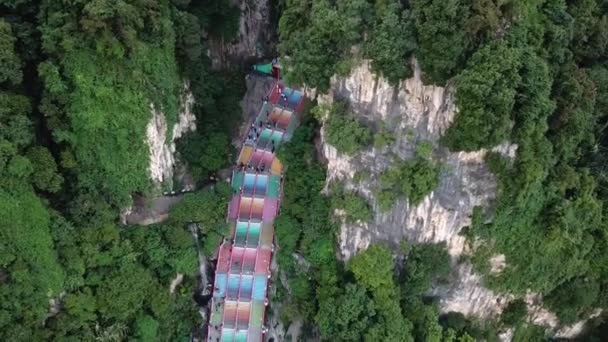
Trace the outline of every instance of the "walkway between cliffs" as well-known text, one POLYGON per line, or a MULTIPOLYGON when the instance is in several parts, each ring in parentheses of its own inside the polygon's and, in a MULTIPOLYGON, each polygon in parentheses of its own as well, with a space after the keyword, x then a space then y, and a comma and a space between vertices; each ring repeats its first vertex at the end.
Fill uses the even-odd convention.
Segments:
POLYGON ((297 127, 304 97, 301 92, 287 87, 278 80, 268 94, 243 143, 232 177, 233 196, 228 207, 227 220, 232 228, 231 239, 225 239, 219 248, 214 284, 210 319, 208 325, 208 342, 233 341, 262 341, 266 329, 264 325, 265 309, 268 304, 267 293, 268 282, 271 277, 270 270, 271 257, 274 250, 274 220, 280 207, 283 173, 283 165, 275 156, 276 149, 283 143, 289 140, 297 127))

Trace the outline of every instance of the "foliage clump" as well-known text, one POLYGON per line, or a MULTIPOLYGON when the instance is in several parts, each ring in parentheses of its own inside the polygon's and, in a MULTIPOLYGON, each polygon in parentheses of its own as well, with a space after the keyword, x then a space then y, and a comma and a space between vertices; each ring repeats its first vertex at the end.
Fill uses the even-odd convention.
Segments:
POLYGON ((508 139, 512 124, 512 112, 516 102, 517 89, 521 81, 521 77, 519 74, 521 53, 516 49, 507 47, 505 43, 497 43, 487 45, 476 52, 469 61, 469 66, 456 77, 456 103, 459 109, 453 124, 449 128, 442 139, 447 146, 454 150, 474 151, 484 147, 492 147, 508 139))
POLYGON ((410 160, 405 161, 401 161, 397 163, 380 175, 380 188, 377 193, 377 197, 381 210, 385 211, 390 209, 398 197, 403 196, 407 197, 411 205, 418 205, 439 183, 439 178, 441 170, 441 166, 437 163, 429 159, 433 147, 429 144, 424 142, 418 147, 417 156, 410 160))
POLYGON ((383 121, 382 123, 381 121, 379 130, 373 135, 374 144, 374 148, 381 149, 394 144, 396 140, 395 134, 389 131, 383 121))
MULTIPOLYGON (((166 121, 168 140, 180 109, 179 101, 186 76, 197 104, 194 110, 201 123, 213 122, 211 111, 223 90, 217 73, 210 72, 210 63, 202 54, 204 41, 199 21, 188 1, 96 1, 67 3, 54 1, 13 1, 0 4, 0 150, 0 262, 0 340, 21 341, 63 340, 183 340, 199 333, 192 328, 201 324, 197 306, 191 297, 197 287, 198 259, 192 234, 186 227, 188 222, 198 220, 206 226, 201 232, 203 251, 215 249, 219 242, 210 227, 219 223, 216 236, 222 235, 227 195, 222 195, 219 188, 213 193, 188 195, 182 205, 176 207, 169 222, 145 227, 119 226, 119 213, 130 204, 132 193, 149 194, 152 190, 149 178, 150 151, 146 139, 148 125, 156 114, 154 123, 166 121), (170 286, 179 272, 184 279, 170 292, 170 286), (49 311, 49 299, 57 303, 58 312, 49 311)), ((207 169, 218 169, 228 150, 215 143, 217 158, 206 164, 207 169)), ((222 120, 236 115, 228 110, 222 113, 222 120)), ((220 10, 207 15, 224 16, 220 10)))
MULTIPOLYGON (((332 198, 327 198, 321 192, 324 186, 325 170, 316 158, 313 141, 315 122, 311 120, 296 130, 293 139, 279 150, 279 157, 288 166, 284 184, 284 193, 281 214, 276 221, 276 239, 278 247, 276 254, 281 269, 287 276, 291 291, 289 295, 283 292, 273 299, 282 301, 283 319, 288 322, 297 318, 303 318, 318 325, 322 338, 330 340, 358 340, 362 337, 367 340, 414 341, 414 326, 406 316, 411 309, 402 305, 401 297, 403 281, 396 276, 392 252, 385 247, 374 245, 356 255, 345 265, 336 259, 335 252, 337 226, 331 220, 331 202, 343 202, 344 192, 332 191, 332 198), (307 266, 298 259, 305 258, 307 266), (306 267, 307 272, 302 272, 302 267, 306 267)), ((431 252, 412 252, 411 279, 423 279, 424 284, 429 286, 439 272, 443 276, 444 266, 439 265, 446 260, 439 250, 444 250, 441 245, 431 252), (433 266, 424 266, 427 258, 432 260, 433 266)), ((443 334, 438 324, 436 307, 432 306, 426 309, 427 319, 417 327, 417 339, 438 333, 443 334)), ((420 289, 412 298, 420 295, 427 289, 420 289)), ((413 317, 420 312, 413 312, 413 317)))
POLYGON ((392 84, 397 84, 399 81, 412 76, 412 71, 410 66, 407 62, 414 51, 416 46, 413 18, 410 11, 402 11, 400 4, 396 2, 392 3, 389 4, 384 11, 376 16, 376 21, 369 33, 369 38, 364 45, 364 55, 371 59, 371 67, 374 72, 385 77, 392 84))
POLYGON ((317 123, 309 119, 296 130, 290 142, 283 145, 278 152, 278 157, 287 167, 283 188, 283 197, 280 214, 275 221, 275 238, 278 246, 276 257, 281 269, 287 276, 290 288, 294 289, 288 297, 283 300, 283 304, 286 309, 283 319, 288 321, 302 316, 312 322, 317 311, 318 304, 333 296, 337 279, 338 266, 334 250, 336 243, 335 236, 336 226, 331 219, 331 200, 321 193, 324 186, 326 170, 318 160, 313 142, 315 128, 318 128, 317 123), (301 266, 293 254, 301 255, 310 263, 308 272, 301 272, 301 266))
POLYGON ((344 61, 348 62, 351 57, 351 49, 353 45, 361 41, 365 26, 371 18, 369 14, 372 6, 365 0, 341 0, 334 2, 326 0, 288 0, 285 4, 285 8, 279 21, 278 30, 281 42, 279 46, 280 53, 291 57, 286 62, 286 79, 292 84, 305 84, 325 93, 329 88, 329 79, 340 69, 344 69, 344 61))
MULTIPOLYGON (((370 144, 372 139, 370 130, 356 119, 353 113, 348 110, 346 103, 342 102, 336 102, 331 107, 325 117, 324 126, 328 143, 336 148, 341 153, 352 155, 359 151, 363 148, 370 144)), ((322 107, 317 107, 316 111, 321 112, 326 109, 322 107)))
POLYGON ((355 192, 345 190, 341 184, 332 187, 332 193, 331 195, 333 208, 343 210, 345 214, 345 219, 347 223, 362 222, 367 222, 371 220, 373 216, 373 212, 367 200, 362 195, 355 192))

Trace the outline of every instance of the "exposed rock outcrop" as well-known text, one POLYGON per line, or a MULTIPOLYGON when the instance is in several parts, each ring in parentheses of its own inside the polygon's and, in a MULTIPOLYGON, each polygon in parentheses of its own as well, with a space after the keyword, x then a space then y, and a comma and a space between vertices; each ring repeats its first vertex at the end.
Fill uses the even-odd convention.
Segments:
POLYGON ((184 278, 184 274, 178 272, 171 282, 169 290, 170 294, 172 294, 174 293, 176 288, 182 283, 184 278))
POLYGON ((146 128, 146 141, 149 147, 150 157, 149 171, 150 179, 157 185, 165 184, 171 187, 176 163, 175 150, 175 141, 188 131, 192 131, 196 129, 196 118, 192 110, 194 102, 194 98, 187 85, 185 84, 180 101, 180 109, 177 122, 169 131, 166 117, 162 110, 157 108, 152 103, 150 106, 152 117, 146 128), (170 136, 167 135, 170 131, 170 136))
MULTIPOLYGON (((352 111, 358 119, 377 129, 381 122, 396 137, 396 143, 381 149, 370 147, 351 157, 338 153, 335 148, 326 142, 324 129, 321 130, 322 150, 328 162, 327 184, 334 181, 341 181, 347 189, 354 190, 369 200, 375 213, 373 221, 363 224, 342 224, 339 235, 340 253, 346 260, 373 242, 381 241, 397 249, 400 241, 405 239, 411 242, 445 242, 452 260, 452 274, 448 284, 436 284, 430 292, 439 298, 440 307, 443 312, 455 311, 482 318, 497 317, 511 297, 498 294, 484 287, 480 276, 474 273, 471 264, 463 260, 462 256, 470 253, 464 237, 460 235, 461 230, 470 224, 473 208, 478 206, 487 211, 491 209, 496 196, 496 179, 484 162, 486 150, 471 152, 452 152, 439 145, 439 138, 449 126, 457 111, 454 102, 454 92, 451 86, 446 87, 426 86, 422 83, 418 66, 414 60, 414 76, 394 86, 373 74, 367 61, 363 61, 346 77, 333 77, 329 94, 318 96, 319 104, 330 103, 338 99, 347 100, 352 111), (413 206, 403 199, 398 200, 389 212, 381 212, 374 194, 380 174, 397 159, 408 159, 413 157, 417 143, 428 140, 434 147, 432 158, 444 166, 438 187, 418 205, 413 206)), ((552 315, 538 306, 530 305, 532 321, 556 329, 558 323, 552 315)), ((492 150, 513 158, 518 146, 504 144, 492 150)), ((496 256, 494 260, 497 273, 504 265, 504 256, 496 256)), ((572 335, 577 332, 569 329, 557 332, 561 335, 572 335)))
POLYGON ((57 297, 50 298, 49 301, 49 309, 46 315, 43 320, 43 324, 50 318, 51 318, 57 315, 61 310, 63 306, 63 300, 66 294, 66 292, 65 291, 61 291, 57 297))
MULTIPOLYGON (((152 116, 146 127, 146 142, 148 146, 150 162, 148 167, 149 177, 159 193, 163 190, 173 190, 173 180, 177 177, 182 184, 181 192, 194 189, 194 184, 184 165, 177 162, 175 141, 188 132, 196 130, 196 118, 193 112, 194 98, 186 82, 180 97, 180 107, 176 123, 169 129, 166 116, 162 109, 156 108, 151 102, 150 109, 152 116)), ((150 198, 134 195, 133 198, 134 202, 132 206, 122 211, 120 215, 121 224, 134 224, 147 225, 160 222, 166 219, 170 207, 181 200, 181 196, 165 196, 150 198)))
POLYGON ((342 256, 347 259, 374 241, 383 241, 395 247, 404 239, 414 242, 445 242, 454 262, 452 283, 432 290, 441 298, 441 306, 443 311, 458 311, 468 315, 489 316, 499 313, 501 309, 499 297, 489 290, 482 287, 479 277, 473 274, 470 265, 457 263, 459 256, 466 252, 465 238, 459 234, 460 230, 471 223, 471 214, 475 206, 487 207, 495 198, 496 180, 483 161, 486 151, 452 153, 439 146, 438 140, 448 127, 456 112, 452 89, 433 86, 424 86, 420 78, 420 70, 416 68, 414 76, 395 87, 372 73, 367 62, 363 62, 346 78, 333 78, 330 93, 319 98, 320 103, 331 102, 335 99, 347 99, 352 110, 359 119, 376 127, 381 120, 395 136, 397 142, 382 149, 370 148, 352 157, 338 153, 335 148, 325 142, 323 128, 321 133, 324 153, 328 161, 327 183, 336 180, 343 181, 346 187, 355 190, 371 201, 375 214, 373 221, 365 224, 343 224, 340 231, 339 243, 342 256), (386 213, 381 212, 374 195, 380 173, 388 168, 397 158, 408 159, 414 155, 417 143, 424 140, 431 142, 434 148, 433 158, 445 166, 439 186, 417 206, 412 206, 404 199, 398 200, 394 207, 386 213), (357 183, 354 178, 355 171, 367 173, 365 178, 357 183))

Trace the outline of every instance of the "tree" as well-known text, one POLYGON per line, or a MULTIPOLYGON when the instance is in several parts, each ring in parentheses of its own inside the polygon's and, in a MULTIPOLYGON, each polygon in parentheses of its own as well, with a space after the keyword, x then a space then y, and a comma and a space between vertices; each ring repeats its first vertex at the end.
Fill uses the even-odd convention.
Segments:
POLYGON ((194 15, 188 12, 176 10, 175 14, 176 34, 176 56, 182 61, 181 64, 186 65, 197 62, 200 60, 202 52, 201 35, 201 29, 199 23, 199 19, 194 15))
POLYGON ((546 335, 546 331, 545 327, 540 326, 532 324, 522 324, 517 326, 513 335, 513 342, 536 341, 552 341, 546 335))
POLYGON ((520 300, 516 300, 509 302, 509 303, 502 313, 501 318, 502 323, 509 326, 513 326, 521 321, 527 313, 527 305, 523 300, 519 299, 520 300))
POLYGON ((158 340, 158 336, 159 324, 154 318, 148 315, 144 315, 146 316, 141 316, 137 318, 136 322, 137 336, 143 341, 150 341, 150 342, 158 340))
POLYGON ((349 59, 351 46, 360 41, 370 10, 370 6, 368 2, 360 0, 330 2, 326 0, 317 0, 313 1, 290 1, 284 14, 279 21, 280 52, 291 57, 285 61, 286 79, 293 83, 302 83, 324 92, 328 90, 330 77, 337 71, 339 63, 349 59))
POLYGON ((66 295, 64 302, 66 310, 66 314, 72 317, 72 321, 78 322, 84 326, 91 324, 97 321, 98 317, 96 313, 97 309, 96 298, 94 297, 90 288, 83 288, 82 291, 66 295))
MULTIPOLYGON (((354 118, 354 114, 348 111, 346 103, 336 101, 330 109, 324 123, 325 130, 328 143, 335 147, 340 152, 349 155, 353 155, 361 149, 371 143, 371 134, 369 129, 360 123, 354 118)), ((317 110, 322 112, 325 109, 320 107, 317 110)))
POLYGON ((347 214, 347 219, 351 222, 366 222, 370 220, 373 216, 372 211, 368 203, 364 198, 359 195, 353 194, 346 194, 344 198, 344 208, 347 214))
POLYGON ((229 42, 236 38, 239 28, 240 13, 239 8, 228 1, 224 0, 214 0, 207 2, 193 2, 190 7, 190 11, 199 19, 201 28, 212 35, 215 38, 229 42))
POLYGON ((373 213, 366 199, 359 194, 350 191, 346 191, 341 184, 339 184, 332 187, 332 208, 344 210, 346 222, 352 223, 357 222, 367 222, 373 217, 373 213))
POLYGON ((400 196, 405 196, 408 198, 410 205, 417 205, 429 194, 434 190, 439 183, 439 177, 441 169, 440 165, 429 160, 418 156, 411 160, 401 162, 385 171, 380 176, 380 190, 378 198, 381 204, 381 208, 388 209, 392 206, 394 200, 400 196))
POLYGON ((545 301, 548 307, 555 311, 563 324, 572 324, 582 317, 586 313, 590 312, 589 308, 599 304, 604 304, 598 302, 598 296, 600 292, 600 286, 596 281, 589 279, 575 278, 559 286, 545 297, 545 301))
POLYGON ((580 68, 572 63, 570 63, 561 67, 557 76, 559 82, 554 86, 553 95, 557 97, 557 108, 550 119, 549 136, 556 150, 556 154, 564 161, 571 161, 579 159, 594 143, 593 128, 597 119, 594 116, 594 108, 596 100, 596 86, 589 76, 587 70, 580 68))
POLYGON ((31 104, 27 97, 6 92, 0 92, 0 138, 5 139, 18 148, 21 149, 29 145, 33 140, 33 130, 31 121, 29 117, 31 110, 31 104))
POLYGON ((568 6, 568 11, 574 18, 574 33, 572 41, 573 45, 571 49, 577 59, 585 62, 589 62, 599 60, 605 56, 608 49, 608 19, 604 2, 593 0, 578 0, 573 2, 568 6))
POLYGON ((473 342, 477 341, 476 339, 472 337, 467 333, 465 332, 464 334, 459 337, 457 341, 460 342, 473 342))
POLYGON ((324 339, 344 341, 359 341, 369 327, 374 316, 376 315, 373 301, 368 296, 365 289, 360 286, 353 284, 346 284, 343 293, 337 297, 321 302, 316 318, 321 333, 324 339))
POLYGON ((470 15, 470 6, 467 1, 457 0, 414 0, 412 4, 412 10, 415 21, 418 45, 417 56, 426 80, 434 84, 441 84, 458 72, 460 67, 465 62, 465 54, 469 47, 469 39, 466 32, 465 26, 470 15))
POLYGON ((32 182, 35 187, 43 191, 47 191, 53 193, 59 191, 63 182, 63 177, 58 172, 56 163, 53 157, 50 153, 49 150, 43 147, 34 147, 28 151, 27 157, 31 162, 33 167, 32 182))
POLYGON ((192 171, 193 175, 196 179, 204 179, 210 174, 219 170, 227 165, 232 153, 233 148, 227 135, 221 132, 207 131, 204 133, 191 132, 179 139, 176 146, 192 171))
POLYGON ((412 332, 412 326, 411 322, 404 318, 399 303, 395 299, 398 293, 393 276, 393 270, 394 268, 392 254, 387 248, 380 245, 371 245, 368 249, 357 255, 352 258, 346 266, 353 274, 358 283, 367 289, 372 295, 378 315, 373 324, 364 336, 364 341, 392 340, 390 341, 412 341, 411 330, 412 332))
POLYGON ((443 338, 443 330, 441 326, 438 321, 438 315, 437 310, 434 306, 430 305, 424 305, 424 308, 418 319, 421 320, 420 328, 415 330, 418 330, 417 336, 421 341, 438 342, 442 342, 443 338))
POLYGON ((595 66, 589 70, 588 69, 588 74, 594 84, 596 88, 595 110, 596 112, 595 117, 599 119, 602 118, 606 118, 608 111, 608 68, 603 66, 595 66))
POLYGON ((3 243, 3 247, 0 252, 0 274, 3 284, 0 289, 0 337, 5 340, 14 338, 6 334, 13 333, 12 328, 22 327, 24 335, 33 330, 45 316, 48 306, 48 300, 58 295, 62 288, 64 279, 64 272, 58 262, 49 229, 49 214, 42 202, 30 189, 25 188, 14 188, 11 194, 0 188, 0 239, 3 243))
POLYGON ((225 210, 227 206, 230 194, 230 189, 228 185, 224 183, 218 183, 213 190, 204 190, 199 192, 186 194, 183 200, 172 208, 170 215, 170 221, 179 226, 183 226, 190 222, 196 222, 201 226, 204 232, 216 229, 225 221, 225 210))
POLYGON ((393 277, 393 269, 394 267, 391 253, 386 247, 379 245, 371 245, 368 249, 352 258, 349 263, 348 266, 359 283, 372 292, 381 291, 386 288, 390 289, 394 286, 393 277))
POLYGON ((99 312, 107 319, 115 319, 119 321, 123 321, 133 317, 143 306, 152 282, 152 278, 148 270, 147 270, 140 265, 128 263, 109 273, 99 287, 96 294, 98 301, 99 312))
POLYGON ((0 84, 5 83, 16 85, 20 84, 22 79, 21 61, 15 50, 16 39, 12 31, 11 26, 7 21, 2 18, 0 21, 0 84))
POLYGON ((198 272, 198 256, 194 247, 195 245, 192 234, 185 225, 173 224, 166 224, 161 228, 163 231, 163 240, 162 245, 167 247, 168 257, 164 260, 166 263, 165 270, 157 269, 157 273, 163 277, 160 279, 167 279, 175 273, 181 273, 190 276, 195 276, 198 272))
POLYGON ((456 78, 457 86, 456 103, 460 109, 451 125, 443 137, 444 142, 453 150, 473 151, 485 147, 492 147, 506 140, 509 136, 512 123, 511 116, 515 102, 516 90, 522 80, 519 75, 520 65, 520 52, 501 43, 492 43, 482 48, 475 53, 467 65, 467 68, 456 78))
POLYGON ((365 55, 372 60, 371 65, 373 71, 385 77, 392 84, 396 84, 401 80, 412 76, 412 71, 409 65, 409 59, 416 47, 416 43, 414 34, 413 19, 409 11, 403 11, 398 3, 391 3, 381 16, 377 16, 377 21, 374 25, 369 38, 364 44, 365 55))
POLYGON ((290 255, 296 251, 296 248, 300 234, 301 228, 296 220, 292 217, 285 215, 279 215, 275 221, 275 239, 282 252, 290 255))
POLYGON ((433 281, 444 279, 448 276, 450 270, 449 255, 447 252, 445 243, 433 244, 427 243, 413 245, 407 257, 404 271, 401 277, 403 296, 407 301, 407 297, 412 298, 423 295, 430 288, 433 281))

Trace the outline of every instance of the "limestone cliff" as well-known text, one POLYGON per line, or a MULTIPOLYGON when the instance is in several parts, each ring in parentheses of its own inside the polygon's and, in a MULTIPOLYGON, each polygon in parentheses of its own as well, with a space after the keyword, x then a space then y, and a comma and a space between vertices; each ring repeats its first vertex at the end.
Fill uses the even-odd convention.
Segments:
POLYGON ((146 141, 149 147, 150 158, 149 171, 150 179, 156 184, 160 186, 162 184, 171 187, 173 179, 174 169, 176 163, 175 150, 175 141, 185 133, 196 129, 196 119, 192 109, 194 102, 194 97, 185 84, 183 90, 180 100, 180 109, 178 115, 177 121, 172 128, 168 127, 166 117, 161 109, 155 108, 153 104, 149 105, 152 113, 152 117, 146 128, 146 141))
MULTIPOLYGON (((487 318, 499 315, 509 299, 484 287, 480 276, 474 273, 471 265, 461 257, 469 253, 465 238, 459 234, 464 227, 470 224, 473 207, 478 206, 489 211, 496 196, 496 180, 484 162, 485 150, 454 153, 439 145, 439 138, 448 127, 457 111, 454 102, 454 90, 450 87, 425 86, 420 79, 420 72, 414 60, 414 76, 393 87, 386 80, 376 77, 370 70, 368 62, 364 61, 346 77, 333 77, 329 94, 318 96, 319 103, 330 103, 336 99, 346 99, 356 117, 373 128, 378 128, 380 122, 396 136, 396 143, 381 149, 370 147, 351 157, 338 153, 335 148, 326 142, 323 128, 321 134, 323 153, 328 162, 327 182, 342 181, 346 188, 355 190, 369 200, 375 213, 373 221, 363 224, 342 224, 339 236, 340 253, 345 260, 375 241, 382 241, 396 248, 401 240, 405 239, 411 242, 446 242, 452 261, 452 273, 449 283, 434 286, 431 294, 440 298, 440 307, 443 312, 456 311, 466 315, 487 318), (384 213, 380 211, 373 191, 377 186, 380 173, 391 165, 395 159, 410 159, 414 154, 417 143, 424 140, 431 142, 434 148, 432 158, 445 166, 438 187, 417 206, 412 206, 403 199, 398 200, 392 209, 384 213), (357 171, 364 177, 354 177, 357 171)), ((530 296, 529 300, 532 321, 556 329, 557 322, 551 314, 532 304, 537 303, 530 296)), ((494 149, 500 153, 513 158, 518 147, 505 144, 494 149)), ((504 257, 498 256, 494 260, 498 272, 504 257)), ((575 330, 562 330, 559 335, 573 335, 575 330)))

